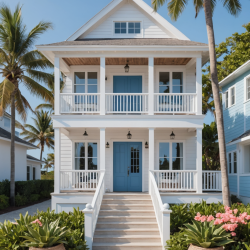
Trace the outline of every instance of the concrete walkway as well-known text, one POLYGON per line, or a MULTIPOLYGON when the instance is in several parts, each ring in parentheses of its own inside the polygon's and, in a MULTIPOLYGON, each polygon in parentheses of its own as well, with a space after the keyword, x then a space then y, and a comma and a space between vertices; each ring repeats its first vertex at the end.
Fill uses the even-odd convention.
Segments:
POLYGON ((25 215, 28 210, 29 215, 33 215, 37 212, 37 208, 40 211, 45 211, 49 208, 51 208, 51 200, 47 200, 49 201, 42 202, 31 206, 14 211, 0 215, 0 222, 2 222, 3 223, 6 219, 12 222, 16 221, 13 219, 19 219, 19 214, 25 215))

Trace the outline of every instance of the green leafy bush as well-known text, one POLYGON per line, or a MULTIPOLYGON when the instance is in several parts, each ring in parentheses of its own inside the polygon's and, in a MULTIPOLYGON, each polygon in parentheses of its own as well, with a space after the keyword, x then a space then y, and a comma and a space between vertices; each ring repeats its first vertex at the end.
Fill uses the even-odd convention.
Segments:
POLYGON ((189 246, 189 245, 184 238, 184 235, 182 231, 180 232, 178 232, 173 235, 170 236, 170 240, 169 240, 166 242, 167 244, 165 248, 169 250, 187 250, 189 246))
POLYGON ((231 195, 231 203, 233 204, 238 203, 242 203, 242 201, 235 195, 231 195))
POLYGON ((32 194, 30 197, 30 201, 33 202, 35 202, 39 200, 40 199, 40 195, 38 194, 32 194))
POLYGON ((42 198, 48 198, 52 195, 49 194, 51 193, 47 191, 42 191, 40 194, 42 198))
POLYGON ((5 195, 0 195, 0 210, 3 209, 4 209, 8 207, 9 207, 9 198, 5 195))
POLYGON ((10 196, 10 181, 6 179, 7 180, 2 180, 4 181, 0 182, 0 195, 4 195, 8 197, 10 196))
POLYGON ((19 194, 18 193, 15 197, 15 204, 17 207, 26 205, 27 203, 28 205, 28 200, 26 196, 23 196, 19 194))

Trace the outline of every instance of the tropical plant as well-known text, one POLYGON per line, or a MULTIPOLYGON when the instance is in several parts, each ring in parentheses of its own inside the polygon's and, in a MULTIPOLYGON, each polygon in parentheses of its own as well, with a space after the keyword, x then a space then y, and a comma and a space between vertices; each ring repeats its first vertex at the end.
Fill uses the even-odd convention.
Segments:
POLYGON ((46 221, 42 224, 38 219, 33 222, 37 224, 37 226, 26 225, 28 231, 24 232, 24 236, 21 236, 26 240, 21 244, 25 247, 46 248, 55 246, 61 244, 67 244, 66 237, 69 232, 67 228, 65 227, 59 227, 60 218, 56 220, 56 221, 48 223, 48 221, 46 221))
POLYGON ((206 221, 202 223, 196 222, 198 221, 193 221, 193 224, 185 224, 186 228, 183 232, 183 234, 186 239, 186 243, 205 248, 213 248, 217 247, 224 246, 233 242, 233 240, 228 238, 232 237, 231 236, 230 233, 227 233, 224 228, 220 225, 214 225, 214 221, 208 222, 206 221))
POLYGON ((2 194, 2 196, 0 193, 0 210, 3 209, 7 208, 8 206, 9 208, 9 199, 6 195, 2 194))
POLYGON ((44 150, 45 146, 47 146, 50 150, 50 148, 54 149, 54 133, 52 121, 49 111, 45 111, 41 110, 42 111, 36 111, 35 114, 35 118, 32 117, 33 120, 35 125, 25 124, 24 127, 19 127, 24 131, 19 135, 25 136, 24 139, 25 140, 31 143, 38 143, 37 146, 40 147, 40 159, 42 162, 42 157, 44 150))
POLYGON ((204 125, 202 132, 202 152, 204 161, 203 164, 203 169, 208 170, 219 170, 220 168, 220 162, 219 151, 218 138, 217 127, 215 122, 213 122, 209 125, 205 124, 204 125))
MULTIPOLYGON (((210 61, 210 73, 213 95, 214 104, 216 113, 216 117, 218 133, 219 148, 222 180, 222 184, 223 202, 224 205, 230 205, 230 196, 228 179, 227 164, 226 152, 225 137, 224 129, 223 112, 221 103, 220 98, 220 91, 218 81, 217 66, 217 62, 215 46, 215 41, 213 23, 212 17, 215 7, 217 0, 200 0, 198 1, 193 1, 196 13, 196 17, 203 8, 204 8, 206 24, 208 38, 210 61)), ((152 0, 152 4, 155 11, 157 11, 159 7, 168 2, 168 9, 170 17, 174 20, 177 20, 180 15, 184 10, 188 1, 189 0, 152 0)), ((223 4, 232 15, 237 16, 241 9, 240 0, 222 0, 223 4)))
POLYGON ((44 158, 44 161, 45 163, 43 167, 44 168, 46 169, 54 167, 54 153, 49 153, 51 154, 47 154, 47 158, 44 158))
POLYGON ((37 82, 43 81, 47 81, 53 77, 52 75, 44 72, 45 68, 54 66, 37 50, 33 50, 33 45, 38 37, 52 27, 51 23, 47 22, 40 22, 28 33, 26 29, 26 25, 23 24, 21 11, 21 7, 17 5, 13 13, 10 8, 3 4, 0 6, 0 70, 3 80, 0 84, 0 116, 2 116, 5 110, 10 106, 11 110, 11 174, 10 178, 11 182, 11 186, 10 191, 11 195, 10 199, 11 205, 15 205, 15 112, 17 112, 25 122, 28 109, 32 109, 27 99, 22 94, 19 87, 21 82, 30 92, 33 96, 41 97, 47 101, 51 101, 53 98, 51 92, 37 82))
POLYGON ((185 239, 184 241, 184 235, 183 231, 179 232, 178 232, 172 235, 170 235, 170 239, 166 242, 166 246, 165 248, 169 250, 187 250, 189 245, 186 241, 185 239))

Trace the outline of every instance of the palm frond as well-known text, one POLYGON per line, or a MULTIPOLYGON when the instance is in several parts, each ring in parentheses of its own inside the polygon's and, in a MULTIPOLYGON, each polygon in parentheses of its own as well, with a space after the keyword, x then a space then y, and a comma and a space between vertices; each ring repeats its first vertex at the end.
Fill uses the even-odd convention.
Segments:
POLYGON ((168 4, 168 8, 169 14, 171 18, 171 19, 176 21, 180 15, 184 10, 186 6, 188 0, 170 0, 170 2, 168 4))
POLYGON ((195 19, 197 17, 200 11, 203 7, 203 0, 193 0, 194 8, 195 6, 195 13, 196 11, 195 19))
POLYGON ((52 104, 48 104, 44 103, 45 104, 41 104, 37 106, 35 110, 37 111, 38 110, 45 109, 49 109, 49 110, 53 109, 53 105, 52 104))
POLYGON ((156 11, 168 1, 166 0, 152 0, 152 6, 154 10, 155 11, 156 11))
POLYGON ((227 8, 226 9, 230 12, 229 13, 235 16, 238 16, 239 12, 240 14, 241 9, 241 5, 240 0, 223 0, 223 6, 227 8))
POLYGON ((15 87, 13 83, 11 82, 10 82, 6 77, 0 85, 0 116, 2 116, 4 112, 5 109, 9 106, 10 102, 11 93, 15 90, 15 87))
POLYGON ((41 81, 45 83, 50 82, 54 80, 53 77, 54 79, 53 75, 45 72, 31 69, 26 69, 26 71, 32 79, 39 81, 41 81))

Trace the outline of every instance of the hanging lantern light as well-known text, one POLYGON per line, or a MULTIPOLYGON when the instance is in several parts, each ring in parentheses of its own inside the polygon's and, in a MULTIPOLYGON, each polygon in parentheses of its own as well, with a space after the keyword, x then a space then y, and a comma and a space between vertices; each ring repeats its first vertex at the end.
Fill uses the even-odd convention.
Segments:
POLYGON ((125 72, 126 73, 130 72, 129 71, 129 67, 130 68, 128 64, 129 61, 127 61, 127 63, 125 67, 124 66, 125 72))
POLYGON ((83 135, 83 136, 87 137, 88 135, 88 133, 86 131, 86 129, 83 135))
POLYGON ((172 133, 170 135, 170 139, 173 140, 175 139, 175 135, 172 130, 172 133))
POLYGON ((127 135, 127 139, 131 139, 132 137, 132 133, 131 135, 130 130, 127 135))
POLYGON ((110 146, 108 142, 107 141, 106 148, 109 148, 110 146))
POLYGON ((145 145, 146 150, 149 146, 147 141, 145 144, 145 145))

